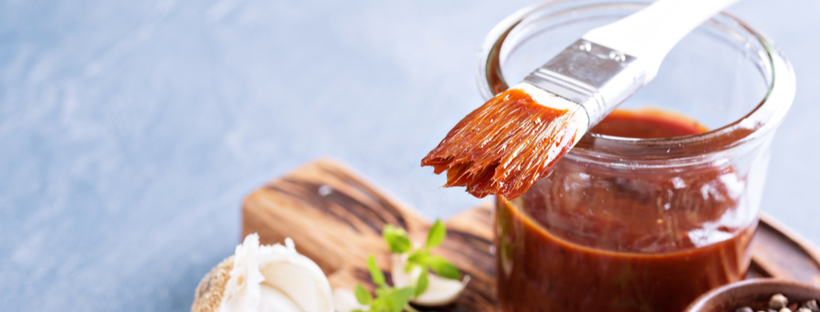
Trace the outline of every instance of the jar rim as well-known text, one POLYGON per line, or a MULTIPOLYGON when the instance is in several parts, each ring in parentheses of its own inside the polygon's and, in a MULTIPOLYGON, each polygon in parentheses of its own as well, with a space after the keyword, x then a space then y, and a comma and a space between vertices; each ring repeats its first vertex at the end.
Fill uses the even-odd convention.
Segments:
MULTIPOLYGON (((589 133, 566 155, 568 159, 583 159, 606 163, 614 161, 623 163, 625 159, 636 161, 693 158, 692 154, 680 150, 697 150, 699 154, 693 157, 705 161, 704 155, 727 150, 754 141, 775 129, 784 118, 793 101, 795 92, 795 78, 792 66, 770 38, 740 19, 723 11, 708 22, 719 26, 730 23, 758 41, 765 56, 764 62, 768 71, 768 89, 765 96, 754 109, 736 121, 704 133, 678 137, 645 139, 621 137, 589 133)), ((508 87, 503 75, 501 63, 501 49, 508 35, 531 19, 565 0, 553 0, 526 7, 510 15, 495 26, 486 37, 478 57, 478 83, 481 94, 487 100, 508 87)), ((615 6, 644 6, 648 3, 625 2, 581 3, 576 8, 603 8, 615 6)))

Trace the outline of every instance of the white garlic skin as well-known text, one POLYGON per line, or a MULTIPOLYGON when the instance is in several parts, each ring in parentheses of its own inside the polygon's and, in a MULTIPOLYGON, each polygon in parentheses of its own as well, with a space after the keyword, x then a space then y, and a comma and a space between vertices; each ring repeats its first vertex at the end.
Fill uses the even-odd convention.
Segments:
POLYGON ((284 246, 279 244, 259 246, 259 235, 254 233, 247 236, 242 244, 236 247, 233 266, 223 296, 219 312, 334 312, 333 299, 328 281, 321 269, 310 259, 298 253, 292 240, 287 238, 284 246))

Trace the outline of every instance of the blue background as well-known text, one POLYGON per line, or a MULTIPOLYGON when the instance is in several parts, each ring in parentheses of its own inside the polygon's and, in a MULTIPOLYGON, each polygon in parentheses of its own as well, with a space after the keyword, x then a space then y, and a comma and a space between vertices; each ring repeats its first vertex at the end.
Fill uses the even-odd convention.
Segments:
MULTIPOLYGON (((475 0, 340 1, 330 2, 261 0, 177 1, 28 1, 0 0, 0 307, 4 311, 188 311, 199 279, 217 262, 232 253, 240 234, 240 202, 253 189, 318 156, 330 155, 347 162, 389 192, 432 217, 447 217, 478 203, 460 189, 439 189, 444 179, 419 166, 419 160, 464 115, 481 103, 474 78, 476 53, 487 32, 504 17, 534 1, 497 1, 475 0)), ((817 119, 820 114, 820 54, 820 1, 744 0, 729 9, 774 38, 793 63, 799 81, 795 105, 777 134, 762 208, 815 242, 820 242, 816 198, 820 176, 817 119)))

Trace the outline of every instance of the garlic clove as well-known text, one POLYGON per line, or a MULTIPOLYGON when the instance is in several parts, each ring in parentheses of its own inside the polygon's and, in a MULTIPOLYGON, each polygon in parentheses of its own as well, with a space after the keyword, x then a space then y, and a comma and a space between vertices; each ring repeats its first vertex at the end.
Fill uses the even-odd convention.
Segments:
POLYGON ((351 312, 358 309, 358 310, 367 311, 369 308, 366 306, 360 304, 356 298, 354 293, 347 289, 333 289, 333 299, 336 312, 351 312))
POLYGON ((278 290, 277 289, 263 284, 260 287, 260 300, 256 310, 259 312, 301 312, 302 310, 289 297, 278 290))
POLYGON ((428 277, 428 286, 423 294, 411 301, 414 303, 424 306, 443 306, 454 302, 466 287, 470 280, 470 276, 466 274, 461 281, 444 278, 431 273, 428 277))
POLYGON ((261 254, 272 253, 267 256, 269 260, 260 263, 260 270, 265 279, 262 284, 278 289, 289 297, 305 312, 333 311, 332 295, 328 281, 321 269, 310 259, 296 252, 293 242, 288 237, 285 241, 286 245, 262 246, 269 248, 269 251, 263 250, 261 254))
POLYGON ((410 272, 405 272, 405 267, 407 263, 407 254, 398 255, 400 254, 392 254, 391 261, 392 266, 391 271, 391 275, 393 282, 394 287, 399 288, 405 287, 409 285, 414 286, 416 285, 411 281, 416 281, 420 275, 421 269, 417 267, 412 269, 410 272))
MULTIPOLYGON (((448 305, 456 300, 466 287, 470 280, 470 276, 465 276, 461 281, 444 278, 429 272, 427 289, 419 296, 411 300, 411 302, 418 305, 431 307, 448 305)), ((391 273, 395 287, 415 286, 415 283, 421 274, 421 268, 415 267, 409 272, 405 272, 404 268, 407 266, 407 255, 400 255, 394 254, 391 259, 392 265, 391 273)))

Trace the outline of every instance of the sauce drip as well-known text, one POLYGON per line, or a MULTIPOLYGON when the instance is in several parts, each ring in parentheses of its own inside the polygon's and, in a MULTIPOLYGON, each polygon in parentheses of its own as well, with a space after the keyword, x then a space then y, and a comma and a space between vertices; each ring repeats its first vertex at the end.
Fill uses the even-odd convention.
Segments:
MULTIPOLYGON (((581 164, 565 161, 557 165, 552 175, 539 181, 524 195, 511 201, 498 196, 496 214, 496 252, 499 299, 504 311, 681 311, 699 295, 713 288, 742 279, 750 263, 749 245, 756 226, 755 217, 742 215, 749 210, 737 190, 745 183, 731 166, 709 167, 677 172, 637 173, 633 172, 593 171, 581 164)), ((703 133, 706 128, 689 119, 667 113, 615 111, 591 131, 596 133, 641 138, 656 138, 703 133)))
POLYGON ((501 194, 508 198, 518 197, 537 181, 550 173, 557 163, 569 150, 575 139, 577 128, 569 120, 572 114, 565 110, 559 110, 540 105, 525 92, 518 89, 510 89, 498 95, 462 119, 447 135, 421 162, 421 166, 433 166, 436 174, 447 171, 447 182, 444 187, 466 186, 469 193, 476 197, 481 198, 491 194, 501 194))

